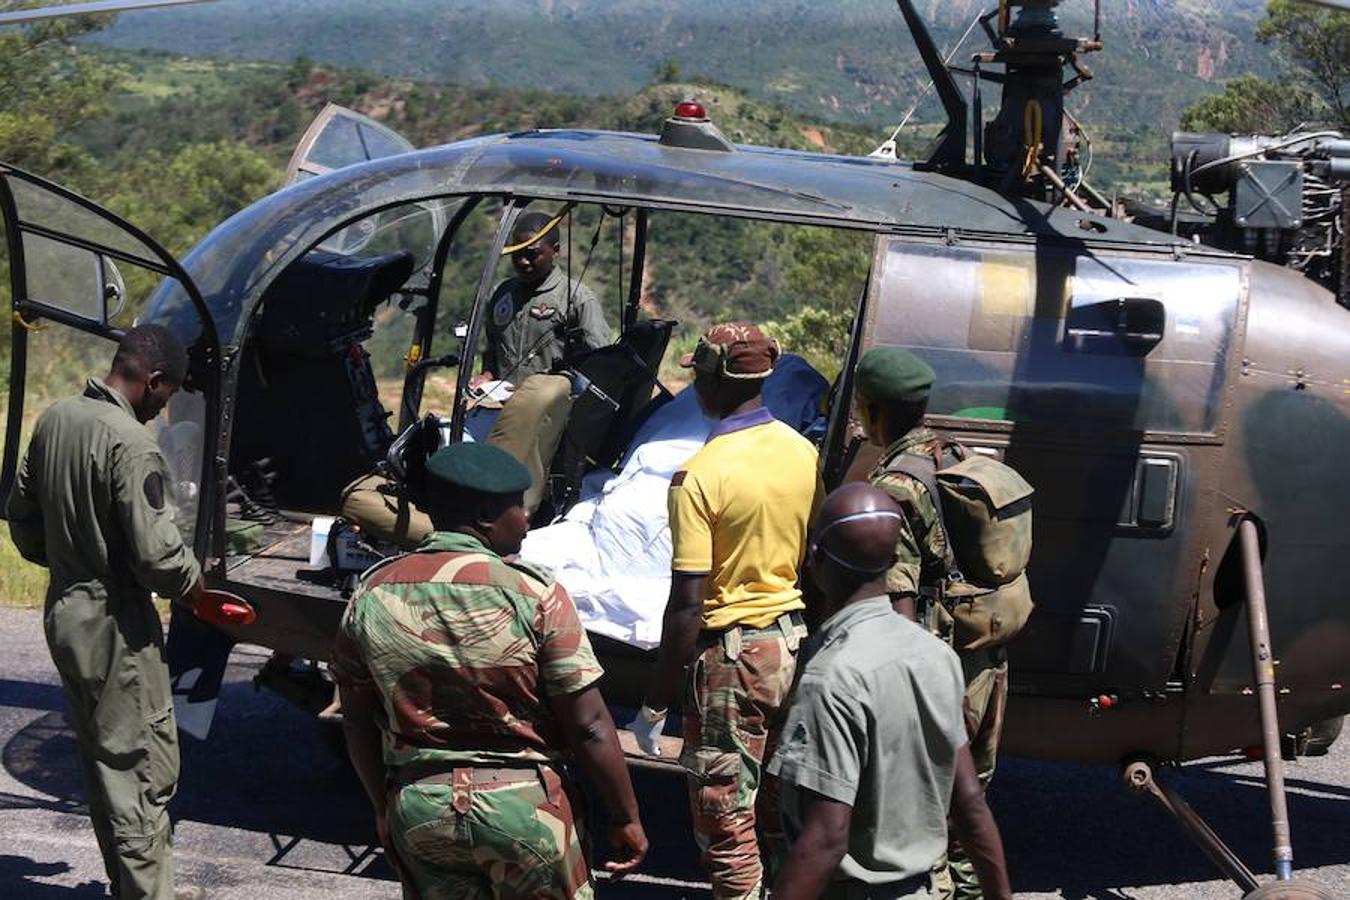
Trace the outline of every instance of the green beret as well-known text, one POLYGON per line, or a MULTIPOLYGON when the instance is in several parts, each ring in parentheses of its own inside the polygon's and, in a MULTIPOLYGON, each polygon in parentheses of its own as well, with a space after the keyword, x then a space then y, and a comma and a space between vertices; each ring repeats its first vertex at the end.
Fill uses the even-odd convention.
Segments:
POLYGON ((427 471, 431 476, 460 487, 488 494, 511 494, 526 490, 531 484, 531 476, 526 467, 508 452, 492 445, 474 442, 461 442, 438 450, 428 458, 427 471))
POLYGON ((856 369, 856 388, 867 400, 877 402, 919 402, 925 400, 935 379, 935 373, 931 367, 916 355, 906 350, 892 347, 879 347, 868 350, 863 356, 856 369))

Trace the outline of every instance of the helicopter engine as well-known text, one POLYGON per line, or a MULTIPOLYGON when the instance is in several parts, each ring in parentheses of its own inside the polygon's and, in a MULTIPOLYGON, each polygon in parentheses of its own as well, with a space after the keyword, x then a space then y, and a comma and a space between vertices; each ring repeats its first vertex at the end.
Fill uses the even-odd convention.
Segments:
POLYGON ((1350 285, 1345 277, 1346 186, 1350 181, 1350 141, 1332 130, 1279 136, 1176 132, 1172 138, 1171 184, 1174 195, 1171 230, 1215 247, 1246 254, 1294 269, 1336 293, 1342 305, 1350 305, 1350 285), (1183 216, 1178 206, 1183 199, 1192 214, 1183 216), (1226 194, 1225 203, 1214 198, 1226 194))

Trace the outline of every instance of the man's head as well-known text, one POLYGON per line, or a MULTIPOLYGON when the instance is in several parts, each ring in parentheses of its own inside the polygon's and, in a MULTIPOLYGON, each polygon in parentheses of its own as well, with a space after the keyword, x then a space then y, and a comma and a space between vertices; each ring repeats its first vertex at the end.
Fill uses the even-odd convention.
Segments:
POLYGON ((531 478, 526 467, 504 450, 486 444, 467 442, 443 448, 432 454, 427 463, 427 511, 436 529, 443 531, 458 531, 474 535, 499 555, 506 556, 519 552, 524 537, 528 530, 529 516, 523 502, 523 492, 530 486, 531 478))
POLYGON ((936 375, 928 364, 911 352, 893 347, 878 347, 867 351, 858 363, 854 381, 855 401, 857 416, 870 443, 887 446, 921 423, 927 409, 929 394, 936 375))
POLYGON ((124 396, 132 407, 139 422, 146 423, 156 417, 184 382, 188 368, 188 356, 182 344, 166 327, 148 324, 132 327, 119 342, 107 379, 108 385, 124 396))
POLYGON ((840 486, 826 498, 815 520, 808 552, 808 567, 812 578, 823 594, 828 608, 825 612, 826 617, 858 594, 864 586, 872 585, 878 595, 885 592, 885 574, 896 560, 896 547, 903 519, 899 506, 883 491, 861 481, 840 486))
POLYGON ((522 280, 534 284, 541 283, 552 272, 555 259, 560 250, 559 219, 542 212, 527 212, 518 219, 512 233, 510 257, 516 273, 522 280))
POLYGON ((720 417, 760 395, 764 381, 772 373, 780 352, 778 343, 764 334, 756 325, 738 322, 713 326, 701 337, 693 352, 682 358, 680 365, 694 370, 694 387, 704 412, 720 417))

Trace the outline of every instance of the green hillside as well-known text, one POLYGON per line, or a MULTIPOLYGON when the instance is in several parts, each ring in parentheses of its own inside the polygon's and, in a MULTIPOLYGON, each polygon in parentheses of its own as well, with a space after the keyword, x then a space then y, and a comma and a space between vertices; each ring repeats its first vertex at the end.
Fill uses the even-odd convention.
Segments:
MULTIPOLYGON (((878 0, 836 0, 828 5, 801 0, 682 0, 360 0, 276 0, 265 5, 244 0, 222 0, 207 5, 127 15, 99 39, 121 47, 151 47, 183 54, 286 61, 303 54, 324 62, 423 80, 545 89, 593 96, 627 94, 640 90, 663 65, 737 87, 802 112, 881 128, 895 125, 918 96, 927 80, 895 4, 878 0)), ((1074 108, 1096 127, 1163 133, 1171 128, 1183 109, 1227 76, 1269 69, 1268 51, 1253 40, 1253 26, 1264 5, 1262 0, 1113 0, 1104 4, 1103 34, 1108 49, 1087 59, 1099 78, 1074 96, 1074 108)), ((924 0, 919 4, 941 46, 950 48, 987 4, 968 0, 924 0)), ((1066 32, 1087 35, 1092 30, 1090 1, 1066 0, 1059 9, 1066 32)), ((955 57, 963 61, 987 44, 978 27, 955 57)), ((931 99, 921 108, 918 121, 931 120, 938 111, 931 99)))

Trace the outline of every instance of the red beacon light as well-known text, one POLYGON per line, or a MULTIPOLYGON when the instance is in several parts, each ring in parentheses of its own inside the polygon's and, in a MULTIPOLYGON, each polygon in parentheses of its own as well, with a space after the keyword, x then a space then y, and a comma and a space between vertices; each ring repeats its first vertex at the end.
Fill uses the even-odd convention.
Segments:
POLYGON ((703 105, 695 101, 689 100, 685 100, 676 105, 674 111, 674 117, 678 119, 702 121, 707 121, 708 117, 705 109, 703 105))
POLYGON ((672 115, 664 121, 659 139, 661 145, 674 148, 723 152, 732 152, 734 147, 709 119, 704 105, 694 100, 684 100, 675 105, 672 115))

